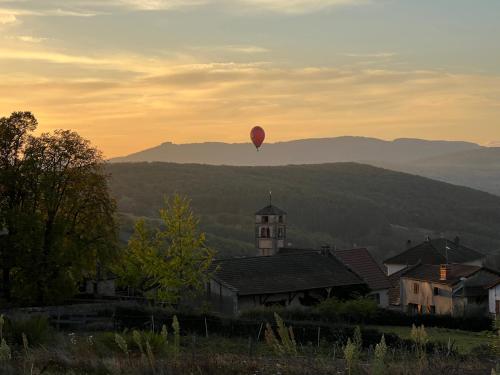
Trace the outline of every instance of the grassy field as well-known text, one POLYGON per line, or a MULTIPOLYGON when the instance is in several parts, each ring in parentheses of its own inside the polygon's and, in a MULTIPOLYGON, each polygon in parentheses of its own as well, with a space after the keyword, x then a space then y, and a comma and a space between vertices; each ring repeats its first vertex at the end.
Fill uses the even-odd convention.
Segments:
MULTIPOLYGON (((430 327, 425 328, 431 342, 440 343, 447 343, 450 341, 457 349, 462 354, 469 354, 473 349, 483 345, 491 345, 494 339, 493 332, 473 332, 450 329, 430 327)), ((404 339, 411 339, 411 327, 401 326, 367 326, 367 327, 379 330, 380 332, 397 334, 400 337, 404 339)))

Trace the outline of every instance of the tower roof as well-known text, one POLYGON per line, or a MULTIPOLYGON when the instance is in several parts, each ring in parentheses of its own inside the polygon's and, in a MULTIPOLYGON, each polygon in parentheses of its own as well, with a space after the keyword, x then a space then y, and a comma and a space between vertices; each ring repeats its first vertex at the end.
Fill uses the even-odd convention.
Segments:
POLYGON ((275 206, 271 204, 263 208, 255 213, 257 215, 286 215, 286 212, 275 206))

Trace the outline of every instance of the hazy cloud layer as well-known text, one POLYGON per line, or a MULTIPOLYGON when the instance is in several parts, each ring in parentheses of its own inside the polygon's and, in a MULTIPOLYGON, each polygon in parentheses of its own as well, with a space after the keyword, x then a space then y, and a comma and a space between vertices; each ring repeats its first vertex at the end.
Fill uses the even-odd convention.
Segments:
POLYGON ((438 138, 450 133, 455 138, 466 138, 470 124, 475 122, 492 123, 500 117, 500 77, 458 74, 435 71, 367 69, 352 69, 328 67, 286 68, 267 63, 201 63, 181 64, 167 60, 153 60, 138 56, 100 56, 74 55, 45 51, 24 51, 0 50, 1 60, 34 61, 71 67, 71 74, 59 79, 41 76, 0 76, 0 91, 11 93, 0 105, 0 113, 6 113, 18 109, 31 109, 41 117, 42 128, 71 127, 94 139, 98 145, 105 148, 109 156, 136 150, 166 140, 181 142, 210 140, 245 141, 248 127, 255 123, 264 123, 269 130, 270 139, 278 140, 303 137, 351 134, 399 137, 401 127, 416 133, 425 128, 429 138, 438 138), (108 71, 121 71, 127 78, 111 79, 108 71), (287 133, 280 131, 286 123, 287 133))

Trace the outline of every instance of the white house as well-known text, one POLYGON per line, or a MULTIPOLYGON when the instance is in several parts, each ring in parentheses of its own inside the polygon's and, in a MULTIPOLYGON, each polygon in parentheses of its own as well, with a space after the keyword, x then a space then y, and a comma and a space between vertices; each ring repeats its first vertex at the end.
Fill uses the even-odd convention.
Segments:
POLYGON ((500 278, 498 278, 495 282, 488 287, 488 290, 489 312, 497 317, 500 313, 500 278))

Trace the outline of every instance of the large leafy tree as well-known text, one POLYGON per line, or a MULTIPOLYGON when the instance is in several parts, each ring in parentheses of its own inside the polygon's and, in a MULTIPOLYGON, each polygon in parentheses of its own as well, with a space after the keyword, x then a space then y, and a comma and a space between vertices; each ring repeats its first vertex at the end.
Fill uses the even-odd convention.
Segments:
POLYGON ((75 292, 76 285, 83 277, 93 274, 99 264, 105 264, 116 255, 116 227, 114 219, 115 205, 109 194, 101 153, 75 132, 63 131, 37 136, 30 134, 36 128, 36 120, 32 114, 26 113, 13 113, 10 117, 0 119, 0 138, 2 161, 0 165, 1 223, 3 227, 1 264, 3 276, 3 290, 6 297, 13 296, 20 299, 43 304, 62 300, 75 292))
POLYGON ((165 205, 160 211, 161 227, 149 229, 144 220, 139 220, 135 225, 135 230, 129 241, 122 260, 116 271, 121 277, 123 282, 134 289, 136 293, 172 304, 177 304, 184 298, 191 296, 202 290, 209 275, 208 272, 215 252, 206 245, 205 234, 198 231, 199 220, 194 214, 187 198, 176 195, 171 199, 165 199, 165 205))

